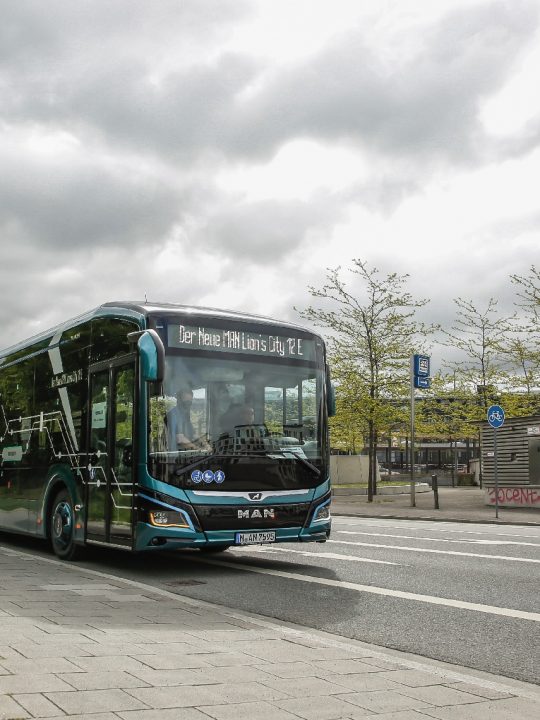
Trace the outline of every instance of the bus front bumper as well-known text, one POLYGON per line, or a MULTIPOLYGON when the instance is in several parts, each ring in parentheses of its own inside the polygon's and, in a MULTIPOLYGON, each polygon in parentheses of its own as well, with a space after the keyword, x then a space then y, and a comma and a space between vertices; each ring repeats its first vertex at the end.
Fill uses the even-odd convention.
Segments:
POLYGON ((324 542, 330 537, 331 519, 326 522, 304 528, 298 527, 274 529, 270 527, 263 529, 259 528, 236 530, 219 530, 200 532, 187 529, 171 528, 157 528, 148 524, 139 522, 137 528, 135 550, 140 551, 156 549, 180 549, 185 548, 234 546, 239 547, 255 544, 270 544, 286 542, 324 542), (268 533, 272 534, 273 539, 268 539, 268 533), (256 542, 258 537, 264 539, 260 542, 256 542))

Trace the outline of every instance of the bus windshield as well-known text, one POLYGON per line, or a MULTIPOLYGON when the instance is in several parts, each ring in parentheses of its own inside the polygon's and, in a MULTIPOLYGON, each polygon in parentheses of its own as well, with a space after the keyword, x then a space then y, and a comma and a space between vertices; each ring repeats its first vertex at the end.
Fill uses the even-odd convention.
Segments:
POLYGON ((277 353, 270 355, 261 351, 248 352, 203 351, 171 346, 169 333, 164 384, 151 390, 150 402, 149 471, 157 479, 189 489, 230 491, 234 490, 303 489, 323 483, 326 430, 323 419, 324 361, 316 340, 304 341, 305 360, 277 353))

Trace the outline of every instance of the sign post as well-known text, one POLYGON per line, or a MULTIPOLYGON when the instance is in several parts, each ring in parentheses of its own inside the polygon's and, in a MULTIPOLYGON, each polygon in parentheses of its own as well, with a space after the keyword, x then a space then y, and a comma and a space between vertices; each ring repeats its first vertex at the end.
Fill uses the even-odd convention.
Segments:
POLYGON ((415 388, 420 388, 425 389, 430 387, 430 357, 425 355, 415 354, 411 356, 410 371, 410 382, 411 386, 410 403, 410 432, 411 436, 410 453, 410 507, 416 507, 415 494, 415 475, 414 471, 415 451, 415 399, 414 394, 415 388))
POLYGON ((505 414, 503 408, 498 405, 493 405, 488 408, 487 415, 488 424, 493 428, 494 448, 494 470, 495 492, 495 516, 498 520, 498 512, 499 508, 498 503, 498 466, 497 443, 497 429, 503 426, 505 419, 505 414))

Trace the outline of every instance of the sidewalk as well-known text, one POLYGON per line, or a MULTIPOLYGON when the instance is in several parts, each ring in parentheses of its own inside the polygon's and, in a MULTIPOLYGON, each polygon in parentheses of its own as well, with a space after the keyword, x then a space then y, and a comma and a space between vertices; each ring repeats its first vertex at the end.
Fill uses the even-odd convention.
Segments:
POLYGON ((499 518, 495 518, 495 506, 485 506, 483 489, 471 487, 439 487, 439 510, 434 510, 434 497, 432 491, 415 493, 416 507, 410 507, 410 492, 396 495, 377 495, 371 504, 367 502, 367 496, 355 494, 349 490, 340 487, 333 489, 332 514, 365 517, 378 517, 404 519, 421 519, 483 523, 540 525, 540 508, 527 509, 515 508, 499 508, 499 518))
POLYGON ((27 718, 116 720, 356 720, 367 717, 382 720, 530 720, 540 717, 540 687, 436 662, 189 599, 175 593, 59 561, 4 547, 0 544, 0 719, 9 720, 27 718))

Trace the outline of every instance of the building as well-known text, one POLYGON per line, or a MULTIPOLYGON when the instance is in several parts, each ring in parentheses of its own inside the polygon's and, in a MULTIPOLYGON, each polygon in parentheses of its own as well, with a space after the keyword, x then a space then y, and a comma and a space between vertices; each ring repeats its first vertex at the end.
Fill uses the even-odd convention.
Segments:
POLYGON ((522 417, 507 418, 501 428, 494 430, 487 422, 481 423, 482 457, 482 468, 483 484, 486 496, 486 504, 495 505, 497 483, 498 505, 509 507, 540 507, 540 415, 522 417))

